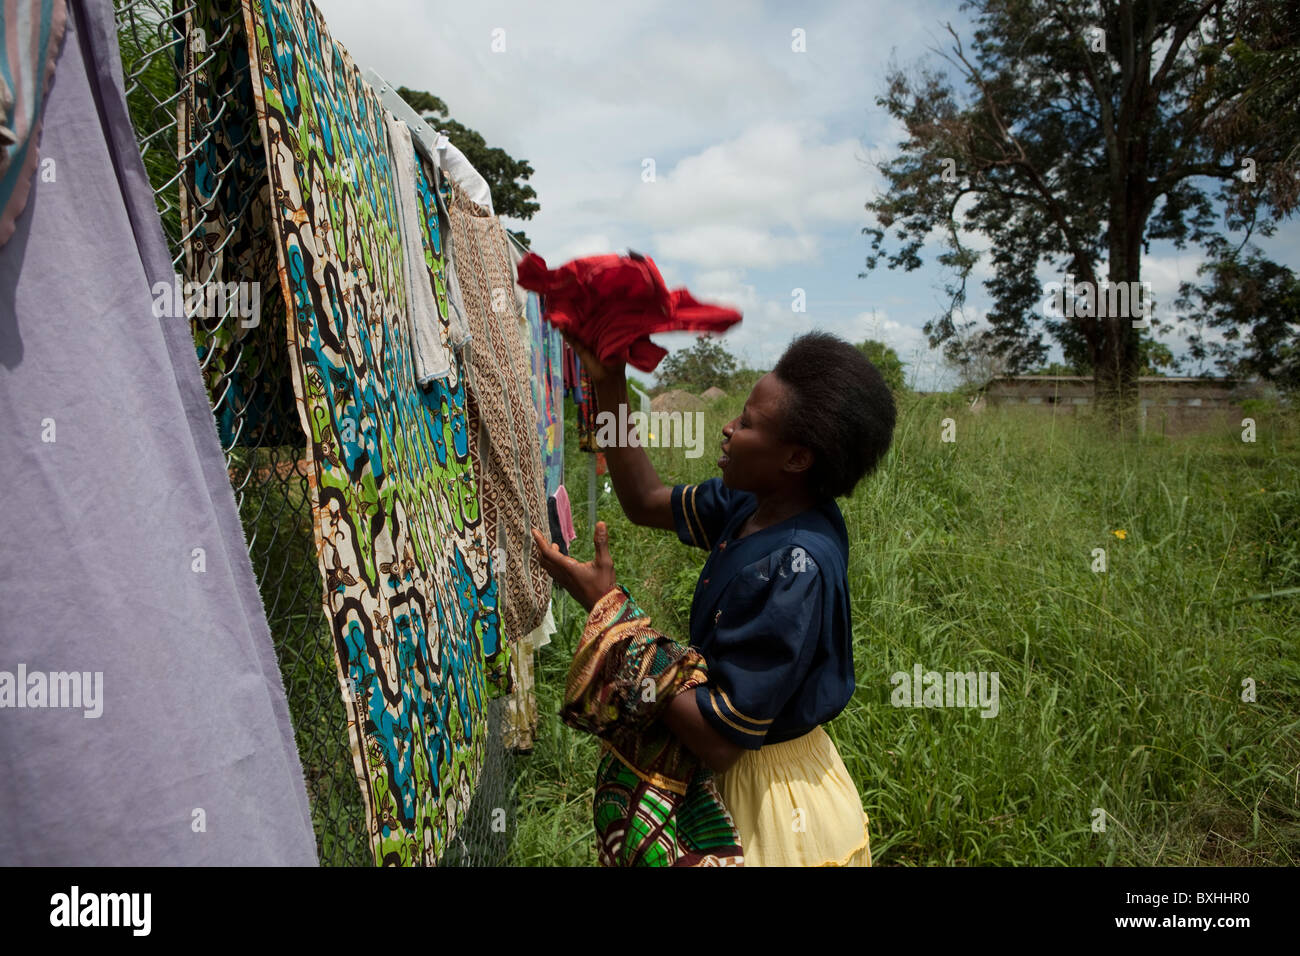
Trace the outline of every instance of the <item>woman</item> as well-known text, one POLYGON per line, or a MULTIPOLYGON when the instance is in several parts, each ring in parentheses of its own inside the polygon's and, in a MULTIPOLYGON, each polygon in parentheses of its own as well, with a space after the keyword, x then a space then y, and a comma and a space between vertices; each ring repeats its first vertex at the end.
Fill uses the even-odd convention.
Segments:
MULTIPOLYGON (((691 644, 707 663, 707 681, 673 697, 659 719, 716 777, 717 788, 739 834, 745 865, 871 865, 867 818, 840 756, 821 725, 841 712, 854 690, 846 528, 834 498, 851 493, 858 481, 876 468, 890 446, 896 415, 893 399, 879 372, 856 348, 828 333, 812 332, 793 340, 773 371, 757 381, 740 415, 722 429, 720 476, 697 485, 664 486, 640 445, 604 449, 617 496, 629 519, 639 525, 675 531, 682 542, 710 551, 695 591, 690 620, 691 644)), ((563 556, 534 531, 545 567, 555 580, 590 611, 616 585, 613 564, 600 526, 595 560, 584 565, 563 556)), ((591 352, 572 340, 593 382, 599 411, 614 411, 628 401, 625 369, 602 366, 591 352)))

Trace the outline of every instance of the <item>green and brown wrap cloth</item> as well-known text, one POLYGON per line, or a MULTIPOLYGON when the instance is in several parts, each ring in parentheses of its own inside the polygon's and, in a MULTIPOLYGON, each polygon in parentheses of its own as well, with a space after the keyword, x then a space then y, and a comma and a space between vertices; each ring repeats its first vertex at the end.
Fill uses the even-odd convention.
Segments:
POLYGON ((591 610, 568 674, 561 718, 567 725, 602 738, 604 745, 598 768, 593 810, 600 863, 606 866, 738 866, 744 863, 737 830, 713 783, 713 774, 660 720, 672 698, 707 681, 707 666, 699 652, 657 631, 626 589, 620 586, 610 590, 591 610))

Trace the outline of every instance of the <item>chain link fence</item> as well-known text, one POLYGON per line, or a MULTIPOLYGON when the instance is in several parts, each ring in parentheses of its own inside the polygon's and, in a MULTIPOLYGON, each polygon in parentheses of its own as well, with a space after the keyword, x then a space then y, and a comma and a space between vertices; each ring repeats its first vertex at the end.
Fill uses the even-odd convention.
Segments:
MULTIPOLYGON (((319 856, 323 865, 368 866, 374 863, 368 844, 363 805, 350 750, 345 713, 339 693, 332 636, 322 610, 322 585, 315 552, 305 446, 286 369, 265 368, 261 357, 230 332, 241 317, 234 297, 227 299, 221 313, 194 322, 197 353, 221 436, 230 476, 283 677, 298 750, 303 766, 319 856), (274 383, 249 392, 248 383, 274 383), (289 423, 280 429, 264 427, 266 422, 289 423)), ((204 125, 188 155, 179 155, 178 114, 186 93, 225 45, 246 42, 239 8, 208 32, 202 58, 187 65, 184 17, 197 9, 193 0, 115 0, 116 22, 129 110, 177 274, 185 275, 187 245, 203 232, 205 214, 200 196, 187 195, 193 226, 182 235, 182 191, 187 189, 187 167, 223 122, 224 107, 195 121, 204 125)), ((503 748, 504 698, 489 704, 487 754, 479 785, 465 821, 443 854, 442 865, 499 865, 506 862, 514 826, 515 757, 503 748)), ((253 204, 253 192, 230 196, 222 214, 235 225, 253 204)), ((234 186, 234 171, 228 166, 217 170, 209 195, 234 186)), ((223 127, 220 135, 237 139, 229 144, 232 153, 254 136, 253 130, 223 127)), ((262 282, 268 296, 281 296, 278 285, 262 282)), ((188 277, 203 284, 213 281, 212 274, 188 277)), ((232 227, 223 243, 239 232, 232 227)))

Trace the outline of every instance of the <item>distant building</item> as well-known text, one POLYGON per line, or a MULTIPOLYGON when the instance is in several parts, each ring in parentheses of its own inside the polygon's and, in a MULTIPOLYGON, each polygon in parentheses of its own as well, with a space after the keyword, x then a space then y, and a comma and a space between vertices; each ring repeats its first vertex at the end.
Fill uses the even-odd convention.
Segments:
MULTIPOLYGON (((1264 392, 1262 384, 1237 379, 1143 376, 1138 379, 1141 427, 1169 435, 1188 434, 1204 430, 1217 424, 1240 423, 1245 414, 1240 404, 1243 400, 1262 397, 1264 392)), ((1090 414, 1094 405, 1094 379, 1089 376, 1018 375, 995 378, 971 407, 975 413, 988 406, 1025 406, 1054 414, 1090 414)))

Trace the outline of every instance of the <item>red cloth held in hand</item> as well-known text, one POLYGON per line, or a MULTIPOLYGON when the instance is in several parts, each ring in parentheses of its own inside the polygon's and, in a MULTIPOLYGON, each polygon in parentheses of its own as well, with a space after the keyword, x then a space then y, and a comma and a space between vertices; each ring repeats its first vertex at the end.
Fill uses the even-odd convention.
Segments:
POLYGON ((669 291, 652 259, 632 251, 629 256, 607 255, 576 259, 554 270, 548 270, 544 260, 533 252, 526 255, 517 266, 518 285, 543 295, 546 320, 590 348, 603 363, 626 362, 643 372, 652 372, 668 352, 651 341, 648 334, 659 331, 698 331, 718 333, 741 321, 741 314, 738 310, 699 303, 685 288, 669 291))

